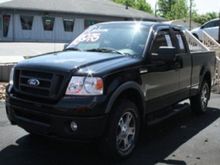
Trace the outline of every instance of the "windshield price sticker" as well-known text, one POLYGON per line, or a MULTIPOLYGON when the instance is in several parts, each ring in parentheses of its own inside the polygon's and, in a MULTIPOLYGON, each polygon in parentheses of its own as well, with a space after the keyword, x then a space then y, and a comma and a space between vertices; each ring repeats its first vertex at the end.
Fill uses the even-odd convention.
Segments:
POLYGON ((94 42, 98 41, 101 35, 101 33, 85 33, 87 34, 83 34, 79 36, 79 37, 74 40, 73 44, 76 45, 77 45, 82 42, 94 42))

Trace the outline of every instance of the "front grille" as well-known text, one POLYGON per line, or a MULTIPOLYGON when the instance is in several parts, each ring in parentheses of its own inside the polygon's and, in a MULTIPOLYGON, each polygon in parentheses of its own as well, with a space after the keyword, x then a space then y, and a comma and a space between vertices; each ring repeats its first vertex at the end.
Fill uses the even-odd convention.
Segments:
POLYGON ((61 85, 63 84, 64 80, 64 75, 50 72, 45 72, 32 70, 16 69, 15 71, 14 84, 15 88, 18 93, 20 93, 33 96, 36 97, 53 99, 56 98, 61 91, 61 85), (39 84, 34 86, 29 84, 28 81, 32 79, 38 80, 39 84))

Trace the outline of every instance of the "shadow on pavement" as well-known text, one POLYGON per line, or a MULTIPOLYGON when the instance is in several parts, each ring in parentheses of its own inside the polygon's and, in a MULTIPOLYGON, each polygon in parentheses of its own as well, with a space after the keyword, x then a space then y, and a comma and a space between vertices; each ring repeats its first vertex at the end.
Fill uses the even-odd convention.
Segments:
MULTIPOLYGON (((150 165, 157 163, 169 164, 178 165, 184 165, 187 163, 183 160, 176 160, 174 154, 172 159, 165 160, 165 158, 174 152, 180 146, 189 140, 212 123, 218 118, 220 117, 220 109, 210 108, 209 109, 206 115, 196 116, 191 113, 189 107, 183 111, 172 117, 158 124, 146 128, 141 138, 138 146, 133 155, 128 159, 118 163, 119 164, 127 165, 127 164, 150 165)), ((16 140, 16 144, 8 146, 0 152, 0 164, 3 165, 47 165, 85 165, 94 164, 98 165, 111 164, 110 162, 101 157, 97 150, 95 146, 91 144, 70 143, 52 140, 47 140, 42 138, 38 139, 28 135, 16 140)))

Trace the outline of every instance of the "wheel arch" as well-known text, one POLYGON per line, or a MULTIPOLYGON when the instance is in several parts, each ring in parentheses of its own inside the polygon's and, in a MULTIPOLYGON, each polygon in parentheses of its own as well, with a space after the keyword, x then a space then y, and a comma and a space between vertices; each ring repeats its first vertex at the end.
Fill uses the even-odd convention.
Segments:
POLYGON ((201 70, 200 75, 200 88, 202 83, 205 79, 207 81, 210 88, 211 88, 212 82, 211 73, 207 68, 206 70, 204 66, 201 70))
POLYGON ((114 106, 121 100, 126 99, 130 101, 134 102, 138 109, 138 112, 140 116, 141 120, 141 125, 144 124, 145 114, 145 113, 144 95, 141 88, 139 84, 135 82, 131 81, 129 82, 127 82, 118 87, 111 97, 107 105, 107 107, 105 113, 111 113, 114 106))

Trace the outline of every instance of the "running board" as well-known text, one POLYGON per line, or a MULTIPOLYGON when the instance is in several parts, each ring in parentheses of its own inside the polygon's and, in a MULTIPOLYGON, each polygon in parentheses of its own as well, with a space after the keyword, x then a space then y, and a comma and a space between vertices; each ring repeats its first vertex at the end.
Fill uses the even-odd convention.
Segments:
POLYGON ((162 121, 167 119, 186 109, 190 106, 189 105, 188 103, 183 103, 185 104, 178 104, 176 105, 163 110, 161 110, 158 112, 156 112, 152 114, 149 115, 151 116, 147 118, 147 122, 148 120, 147 124, 149 125, 152 125, 162 122, 162 121), (167 111, 167 115, 162 115, 160 114, 166 113, 167 111))

